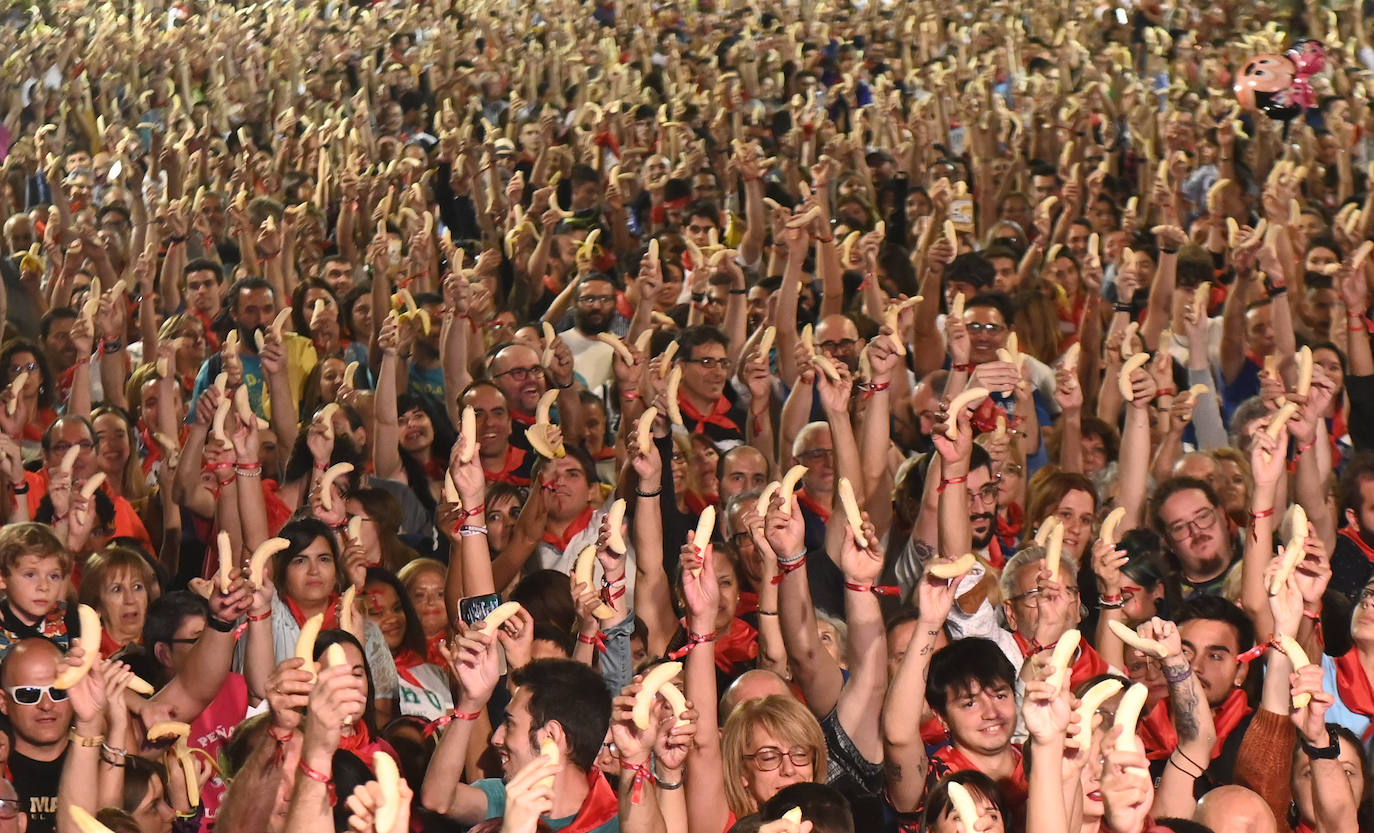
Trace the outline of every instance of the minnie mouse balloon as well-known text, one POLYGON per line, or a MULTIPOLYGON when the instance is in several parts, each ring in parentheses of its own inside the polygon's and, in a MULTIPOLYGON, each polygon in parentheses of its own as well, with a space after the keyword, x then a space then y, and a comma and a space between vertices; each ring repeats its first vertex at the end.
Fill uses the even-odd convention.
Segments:
POLYGON ((1315 106, 1316 96, 1307 78, 1323 70, 1325 63, 1324 49, 1320 43, 1309 39, 1297 43, 1283 54, 1265 53, 1252 57, 1237 74, 1234 89, 1238 101, 1245 110, 1263 113, 1271 119, 1288 121, 1303 113, 1306 108, 1315 106))

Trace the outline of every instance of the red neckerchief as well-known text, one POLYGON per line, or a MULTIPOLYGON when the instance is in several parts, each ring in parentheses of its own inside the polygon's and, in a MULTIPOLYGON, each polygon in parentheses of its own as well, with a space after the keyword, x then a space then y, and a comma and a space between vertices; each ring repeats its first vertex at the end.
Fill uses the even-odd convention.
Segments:
MULTIPOLYGON (((1010 747, 1017 763, 1010 780, 997 782, 1002 789, 1006 805, 1014 807, 1024 805, 1028 795, 1028 783, 1024 767, 1024 760, 1021 750, 1014 745, 1010 747)), ((967 770, 980 771, 974 763, 951 743, 951 744, 937 751, 932 757, 950 768, 952 772, 967 770)))
MULTIPOLYGON (((355 753, 367 766, 371 767, 373 749, 368 748, 374 746, 369 730, 365 722, 359 719, 352 724, 354 734, 341 736, 339 748, 355 753)), ((376 745, 380 746, 381 741, 376 745)))
POLYGON ((546 530, 541 540, 555 547, 561 552, 565 551, 572 538, 589 526, 594 513, 593 507, 589 505, 579 516, 570 523, 561 536, 546 530))
POLYGON ((624 291, 616 290, 616 311, 626 319, 632 319, 635 311, 634 307, 629 301, 624 291))
POLYGON ((572 822, 559 833, 589 833, 616 818, 619 812, 619 801, 617 793, 609 784, 603 774, 599 770, 593 769, 588 773, 588 793, 572 822))
MULTIPOLYGON (((1336 692, 1342 703, 1351 711, 1367 717, 1374 718, 1374 690, 1360 660, 1358 648, 1353 647, 1335 660, 1336 670, 1336 692)), ((1374 719, 1362 737, 1366 742, 1374 733, 1374 719)))
POLYGON ((528 414, 519 410, 512 406, 509 413, 512 423, 527 427, 533 426, 536 418, 534 414, 528 414))
MULTIPOLYGON (((1070 670, 1070 686, 1075 687, 1089 679, 1109 672, 1110 668, 1107 662, 1087 642, 1080 642, 1070 670)), ((1013 632, 1012 635, 1024 658, 1028 658, 1039 652, 1053 650, 1054 644, 1039 646, 1033 644, 1027 640, 1018 632, 1013 632)))
POLYGON ((1005 565, 1005 560, 1000 542, 995 534, 994 534, 988 545, 987 554, 987 561, 992 568, 1000 570, 1005 565))
POLYGON ((823 523, 828 523, 830 518, 831 513, 829 508, 823 506, 812 498, 804 489, 795 492, 799 505, 819 517, 823 523))
POLYGON ((1374 548, 1364 541, 1354 525, 1348 525, 1339 530, 1338 534, 1345 537, 1352 542, 1371 563, 1374 563, 1374 548))
MULTIPOLYGON (((322 630, 337 629, 339 625, 337 609, 340 595, 335 591, 330 596, 325 605, 323 622, 321 628, 322 630)), ((296 622, 300 626, 304 626, 307 618, 296 602, 288 596, 283 595, 282 597, 296 622)))
POLYGON ((528 479, 513 477, 513 473, 523 465, 527 452, 520 447, 508 443, 508 448, 500 470, 493 471, 483 467, 483 471, 486 481, 490 483, 500 482, 515 485, 528 485, 528 479))
POLYGON ((757 630, 741 619, 735 617, 731 622, 729 633, 722 638, 717 638, 715 646, 715 661, 717 668, 728 674, 736 664, 752 662, 758 655, 757 630))
POLYGON ((603 445, 601 450, 592 455, 592 459, 595 461, 602 461, 616 458, 616 452, 614 447, 603 445))
POLYGON ((756 612, 758 608, 758 593, 752 590, 741 590, 739 593, 739 599, 736 609, 736 615, 741 616, 756 612))
POLYGON ((933 716, 921 725, 920 730, 922 741, 928 746, 939 744, 947 741, 947 734, 938 717, 933 716))
POLYGON ((442 480, 447 472, 447 465, 446 461, 436 459, 431 455, 424 461, 423 466, 427 479, 432 482, 442 480))
POLYGON ((1264 357, 1246 348, 1245 352, 1245 356, 1248 361, 1257 367, 1262 369, 1264 365, 1264 357))
POLYGON ((1015 540, 1019 538, 1024 527, 1025 517, 1024 511, 1019 503, 1013 502, 1005 507, 1006 513, 1005 519, 1000 513, 997 517, 997 530, 996 537, 1002 539, 1015 540))
POLYGON ((439 651, 439 646, 447 637, 447 632, 442 630, 426 640, 427 654, 426 661, 442 668, 447 667, 447 662, 439 651))
POLYGON ((1009 428, 1016 428, 1023 421, 988 396, 972 414, 970 418, 970 423, 977 433, 987 433, 995 430, 998 415, 1004 417, 1009 428))
POLYGON ((1294 833, 1315 833, 1315 829, 1304 822, 1300 822, 1294 829, 1294 833))
POLYGON ((399 676, 413 686, 423 689, 425 685, 415 678, 410 669, 425 663, 425 659, 410 648, 404 648, 394 655, 394 662, 399 676))
POLYGON ((691 433, 703 433, 705 425, 712 424, 733 432, 740 433, 740 429, 733 420, 729 419, 726 415, 731 410, 731 404, 728 399, 722 396, 716 401, 711 412, 704 414, 697 410, 688 400, 684 394, 680 392, 678 398, 679 406, 685 419, 696 423, 691 433))
MULTIPOLYGON (((1139 725, 1139 732, 1149 760, 1161 760, 1167 758, 1177 746, 1178 740, 1169 710, 1169 698, 1158 703, 1139 725)), ((1252 710, 1242 689, 1235 688, 1221 706, 1212 709, 1217 740, 1210 755, 1215 760, 1220 754, 1228 736, 1252 710)))

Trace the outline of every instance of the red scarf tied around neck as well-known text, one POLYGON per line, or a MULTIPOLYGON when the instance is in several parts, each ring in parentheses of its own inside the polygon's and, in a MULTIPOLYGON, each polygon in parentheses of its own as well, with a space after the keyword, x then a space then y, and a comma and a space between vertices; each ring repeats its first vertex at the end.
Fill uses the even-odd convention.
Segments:
POLYGON ((1337 694, 1344 705, 1351 711, 1370 718, 1372 722, 1363 734, 1362 740, 1366 742, 1374 735, 1374 690, 1360 660, 1358 648, 1352 647, 1349 651, 1335 659, 1336 671, 1337 694))
MULTIPOLYGON (((1177 746, 1178 738, 1169 711, 1169 700, 1166 698, 1155 706, 1146 718, 1139 723, 1138 730, 1148 758, 1152 760, 1162 760, 1168 757, 1177 746)), ((1229 735, 1247 715, 1253 711, 1249 705, 1244 690, 1234 689, 1221 706, 1213 709, 1213 714, 1217 740, 1211 753, 1212 760, 1219 756, 1229 735)))

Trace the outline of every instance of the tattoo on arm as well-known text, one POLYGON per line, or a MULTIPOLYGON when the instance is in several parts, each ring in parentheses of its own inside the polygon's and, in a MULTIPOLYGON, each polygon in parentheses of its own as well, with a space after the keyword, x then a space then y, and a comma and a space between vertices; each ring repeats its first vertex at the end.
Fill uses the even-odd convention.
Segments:
POLYGON ((1196 715, 1197 709, 1206 705, 1200 704, 1192 683, 1191 675, 1178 683, 1169 683, 1173 712, 1173 721, 1180 742, 1195 740, 1199 737, 1200 727, 1196 715))

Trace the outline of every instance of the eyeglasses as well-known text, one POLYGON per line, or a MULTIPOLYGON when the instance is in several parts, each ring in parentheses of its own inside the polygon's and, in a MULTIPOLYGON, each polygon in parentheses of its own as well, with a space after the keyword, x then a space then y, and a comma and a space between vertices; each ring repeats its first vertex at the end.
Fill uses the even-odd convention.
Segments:
POLYGON ((68 692, 64 689, 58 688, 50 685, 42 686, 16 686, 5 689, 11 699, 17 704, 29 706, 38 704, 44 693, 48 694, 50 701, 54 703, 62 702, 68 700, 68 692))
POLYGON ((512 368, 501 373, 494 374, 493 378, 498 378, 502 376, 508 376, 514 381, 518 383, 522 383, 534 376, 543 377, 545 371, 543 367, 539 366, 521 367, 512 368))
POLYGON ((724 371, 728 371, 731 365, 731 359, 724 357, 701 357, 703 358, 683 359, 680 360, 685 363, 698 365, 705 370, 719 369, 724 371))
MULTIPOLYGON (((1023 604, 1028 608, 1038 608, 1041 599, 1044 593, 1047 592, 1046 588, 1034 587, 1022 593, 1010 597, 1008 601, 1014 604, 1019 603, 1023 604)), ((1077 588, 1070 585, 1064 587, 1064 592, 1071 597, 1077 597, 1078 593, 1077 588)))
POLYGON ((821 462, 830 462, 833 458, 833 449, 827 449, 826 448, 809 450, 795 455, 798 460, 805 461, 808 465, 821 462))
POLYGON ((38 369, 37 361, 31 361, 24 364, 17 364, 11 365, 10 370, 12 376, 22 372, 32 372, 38 369))
POLYGON ((857 345, 857 340, 848 338, 836 341, 832 340, 819 343, 819 347, 826 352, 843 352, 845 353, 852 352, 857 345))
POLYGON ((993 323, 971 322, 965 325, 970 334, 995 334, 1003 331, 1007 329, 1005 326, 993 323))
POLYGON ((999 484, 995 481, 987 484, 976 490, 969 490, 968 493, 970 501, 977 500, 987 504, 995 504, 998 496, 999 488, 999 484))
POLYGON ((1205 531, 1215 527, 1217 520, 1217 514, 1214 508, 1203 509, 1191 519, 1178 521, 1166 525, 1166 531, 1171 538, 1177 539, 1188 533, 1190 527, 1197 532, 1205 531))
POLYGON ((815 756, 812 750, 796 747, 786 752, 776 747, 763 747, 754 753, 744 755, 743 759, 752 761, 755 768, 760 772, 772 771, 779 768, 784 757, 788 758, 794 766, 799 767, 814 763, 815 756))
POLYGON ((52 446, 51 451, 58 454, 64 454, 72 448, 78 448, 82 451, 91 451, 94 445, 92 441, 88 440, 84 440, 77 443, 59 443, 52 446))

